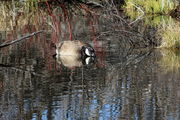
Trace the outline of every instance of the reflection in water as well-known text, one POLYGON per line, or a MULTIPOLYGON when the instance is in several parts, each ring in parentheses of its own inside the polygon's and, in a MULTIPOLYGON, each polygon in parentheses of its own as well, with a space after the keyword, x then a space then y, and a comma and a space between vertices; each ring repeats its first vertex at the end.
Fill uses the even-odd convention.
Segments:
MULTIPOLYGON (((149 120, 149 119, 160 120, 167 119, 180 120, 180 91, 179 87, 180 83, 179 72, 177 69, 172 69, 168 72, 164 72, 164 68, 159 65, 159 60, 161 60, 161 54, 158 50, 144 49, 137 49, 129 47, 130 42, 142 41, 142 39, 127 32, 124 34, 115 33, 109 34, 106 33, 111 33, 111 28, 109 28, 108 20, 102 20, 96 16, 72 16, 72 18, 67 21, 66 15, 61 15, 54 17, 52 14, 47 16, 48 25, 41 21, 45 13, 40 15, 38 20, 45 24, 30 25, 32 24, 21 25, 20 30, 18 27, 11 31, 2 32, 1 42, 15 38, 22 33, 30 33, 46 27, 47 32, 31 38, 24 42, 1 49, 0 50, 0 120, 22 120, 45 120, 49 119, 58 120, 110 120, 144 119, 149 120), (53 44, 63 40, 72 39, 70 38, 78 39, 85 42, 91 43, 96 53, 97 59, 95 64, 91 66, 83 66, 73 69, 69 69, 64 66, 57 64, 56 60, 52 57, 55 52, 53 44)), ((62 10, 58 8, 54 10, 58 13, 62 10)), ((147 37, 150 32, 147 32, 147 37)), ((126 27, 121 26, 122 29, 126 27)), ((139 27, 136 28, 141 31, 139 27)), ((142 31, 146 32, 147 30, 142 31)))
POLYGON ((174 49, 161 49, 162 58, 161 59, 159 62, 160 66, 164 68, 162 69, 166 71, 164 72, 173 71, 179 71, 180 65, 180 51, 177 49, 178 50, 174 49))
MULTIPOLYGON (((127 49, 123 49, 114 43, 110 43, 111 48, 106 48, 105 67, 103 68, 99 68, 95 66, 90 67, 78 68, 72 71, 62 67, 61 73, 57 72, 51 72, 43 68, 46 67, 37 54, 35 48, 25 52, 32 52, 33 58, 27 58, 24 62, 31 61, 29 64, 21 65, 14 65, 7 67, 0 67, 1 87, 0 89, 1 93, 0 101, 1 109, 1 118, 5 120, 14 118, 19 119, 34 119, 32 120, 41 119, 56 119, 54 120, 63 119, 102 119, 100 120, 118 119, 179 119, 179 107, 180 102, 179 100, 180 96, 179 83, 179 72, 173 72, 163 73, 162 69, 158 67, 157 61, 159 60, 159 52, 146 50, 140 51, 134 50, 128 51, 127 49), (113 52, 115 48, 118 52, 113 52), (117 56, 121 54, 121 57, 117 56)), ((24 59, 21 56, 14 58, 15 59, 24 59)), ((9 59, 13 59, 13 57, 11 55, 9 59)))

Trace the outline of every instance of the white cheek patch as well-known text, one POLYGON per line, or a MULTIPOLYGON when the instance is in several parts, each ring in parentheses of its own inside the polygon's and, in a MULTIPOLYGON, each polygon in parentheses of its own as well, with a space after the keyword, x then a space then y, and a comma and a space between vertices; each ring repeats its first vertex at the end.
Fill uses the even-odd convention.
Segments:
POLYGON ((88 65, 90 61, 90 57, 88 57, 85 59, 86 65, 88 65))
POLYGON ((85 52, 85 54, 89 56, 91 56, 89 51, 86 47, 85 52))

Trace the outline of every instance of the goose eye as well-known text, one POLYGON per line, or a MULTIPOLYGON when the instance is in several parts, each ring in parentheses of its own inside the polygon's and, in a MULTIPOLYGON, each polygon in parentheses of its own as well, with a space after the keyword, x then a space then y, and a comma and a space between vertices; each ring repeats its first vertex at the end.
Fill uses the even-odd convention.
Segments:
POLYGON ((88 65, 90 61, 90 57, 88 57, 85 59, 86 65, 88 65))
POLYGON ((90 52, 86 47, 85 52, 85 54, 89 56, 90 56, 90 52))

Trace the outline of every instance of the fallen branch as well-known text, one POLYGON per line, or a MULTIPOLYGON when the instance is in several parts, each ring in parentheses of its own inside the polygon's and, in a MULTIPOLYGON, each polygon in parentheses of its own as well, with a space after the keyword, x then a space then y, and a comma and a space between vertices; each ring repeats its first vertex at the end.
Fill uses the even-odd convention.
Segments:
POLYGON ((37 34, 44 32, 44 30, 40 30, 40 31, 35 32, 28 35, 22 37, 18 39, 11 41, 7 41, 1 44, 0 43, 0 48, 1 48, 14 44, 23 40, 31 37, 37 34))

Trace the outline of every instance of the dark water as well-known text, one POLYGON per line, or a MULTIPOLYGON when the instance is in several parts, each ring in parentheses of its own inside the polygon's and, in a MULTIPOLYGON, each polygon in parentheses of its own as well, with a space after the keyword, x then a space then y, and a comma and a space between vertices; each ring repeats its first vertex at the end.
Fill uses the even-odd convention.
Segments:
MULTIPOLYGON (((34 32, 43 29, 47 32, 39 34, 25 41, 0 49, 0 120, 180 120, 180 72, 178 68, 170 67, 168 63, 163 63, 166 58, 162 54, 161 50, 146 48, 148 49, 137 48, 131 47, 131 42, 135 39, 141 41, 141 37, 134 36, 135 32, 133 34, 125 32, 117 31, 110 33, 112 28, 108 20, 103 20, 98 17, 86 16, 82 18, 78 16, 71 18, 70 23, 67 21, 60 20, 61 16, 55 18, 51 16, 45 16, 47 21, 48 25, 41 20, 44 16, 34 16, 40 19, 34 26, 34 23, 28 23, 14 26, 14 29, 1 29, 1 42, 8 40, 12 40, 26 34, 34 32), (97 59, 94 65, 77 67, 71 69, 59 64, 52 56, 55 52, 53 45, 59 41, 65 40, 73 38, 90 43, 96 50, 97 59)), ((137 25, 137 30, 151 34, 157 31, 153 28, 148 28, 147 30, 143 27, 137 25)))

